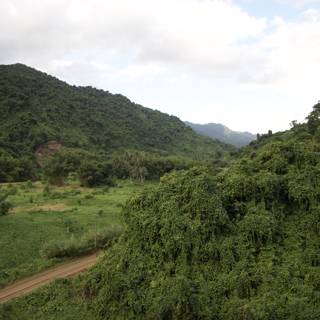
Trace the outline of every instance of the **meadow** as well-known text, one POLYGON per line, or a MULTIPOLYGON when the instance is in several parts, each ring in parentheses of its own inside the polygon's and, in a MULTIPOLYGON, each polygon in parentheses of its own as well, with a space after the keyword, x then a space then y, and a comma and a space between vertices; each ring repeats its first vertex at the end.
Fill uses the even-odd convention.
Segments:
POLYGON ((58 187, 48 186, 41 182, 31 182, 8 184, 1 184, 2 189, 14 189, 13 195, 9 196, 8 200, 12 205, 9 214, 0 218, 0 288, 17 279, 34 273, 78 255, 85 254, 101 248, 106 245, 108 241, 122 233, 123 223, 120 213, 122 206, 130 196, 142 189, 144 185, 135 183, 128 180, 118 182, 116 187, 88 188, 81 187, 77 181, 69 181, 64 186, 58 187))

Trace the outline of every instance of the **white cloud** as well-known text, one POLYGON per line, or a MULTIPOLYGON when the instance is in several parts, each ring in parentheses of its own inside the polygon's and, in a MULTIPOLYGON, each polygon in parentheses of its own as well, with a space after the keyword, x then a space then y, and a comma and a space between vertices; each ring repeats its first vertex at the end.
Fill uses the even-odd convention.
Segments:
POLYGON ((139 62, 155 62, 169 64, 173 64, 182 68, 204 70, 210 72, 219 72, 236 68, 240 69, 242 64, 251 58, 237 43, 260 35, 266 27, 265 20, 252 17, 238 7, 228 1, 166 0, 121 0, 104 2, 97 0, 88 1, 36 0, 29 1, 9 0, 2 0, 0 7, 1 18, 0 29, 7 31, 0 34, 0 58, 4 61, 21 57, 37 61, 47 61, 53 59, 60 59, 65 60, 68 55, 74 56, 75 60, 80 55, 92 56, 97 57, 104 51, 107 55, 121 53, 129 56, 139 62))
MULTIPOLYGON (((258 131, 262 128, 282 129, 295 117, 302 118, 309 110, 318 93, 317 83, 320 72, 320 13, 314 9, 305 10, 295 21, 286 21, 283 17, 258 18, 247 13, 234 1, 212 0, 89 0, 0 0, 0 63, 22 62, 54 74, 72 83, 97 86, 127 94, 142 102, 161 108, 189 120, 206 121, 228 121, 236 126, 241 120, 247 127, 239 126, 234 129, 258 131), (275 103, 277 97, 281 103, 291 105, 274 121, 272 112, 277 112, 270 105, 275 103), (247 123, 247 116, 242 110, 257 117, 251 123, 247 123), (198 102, 203 105, 197 105, 196 111, 190 110, 198 102), (237 109, 232 105, 237 102, 237 109), (264 110, 270 108, 269 114, 264 110)), ((286 1, 296 5, 315 4, 320 1, 286 1)))

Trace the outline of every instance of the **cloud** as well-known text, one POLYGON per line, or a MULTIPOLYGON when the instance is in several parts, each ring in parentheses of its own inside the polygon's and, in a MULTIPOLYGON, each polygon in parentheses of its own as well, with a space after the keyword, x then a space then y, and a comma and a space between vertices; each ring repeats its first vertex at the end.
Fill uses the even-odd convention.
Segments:
POLYGON ((167 0, 121 0, 104 2, 97 0, 88 1, 80 0, 61 1, 41 0, 24 1, 14 0, 2 0, 0 6, 1 19, 0 28, 7 31, 0 34, 0 60, 4 62, 16 59, 26 59, 43 65, 52 60, 86 59, 109 63, 119 55, 123 56, 122 63, 158 63, 183 69, 216 73, 237 69, 254 58, 242 47, 236 43, 261 35, 266 27, 266 21, 251 16, 229 1, 167 0))
POLYGON ((266 67, 276 70, 282 74, 282 83, 287 86, 294 84, 301 84, 307 79, 311 82, 311 86, 315 85, 310 80, 316 78, 320 71, 320 11, 314 10, 307 10, 300 15, 299 19, 295 22, 280 23, 273 32, 263 38, 260 43, 259 46, 269 53, 266 67))
MULTIPOLYGON (((298 64, 312 62, 318 59, 319 12, 315 10, 306 11, 296 23, 287 23, 279 18, 272 21, 251 16, 232 1, 212 0, 136 0, 92 1, 78 0, 2 0, 0 4, 0 29, 7 32, 0 32, 0 62, 6 63, 20 61, 28 63, 49 71, 61 70, 72 65, 93 67, 93 62, 114 74, 142 77, 159 74, 159 70, 181 74, 200 73, 215 77, 232 77, 241 82, 253 82, 263 84, 269 84, 292 75, 291 67, 298 64), (296 48, 297 41, 302 45, 296 48)), ((301 3, 306 1, 293 1, 301 3)))
MULTIPOLYGON (((250 104, 250 108, 268 107, 268 101, 273 104, 276 97, 281 96, 281 101, 290 101, 291 114, 301 117, 306 114, 306 108, 298 108, 303 100, 308 108, 318 93, 318 76, 320 72, 320 12, 315 9, 303 10, 296 20, 286 21, 283 17, 259 18, 247 13, 236 1, 212 0, 67 0, 0 0, 0 63, 22 62, 53 74, 74 84, 91 85, 130 94, 151 105, 163 103, 167 109, 185 118, 186 108, 192 108, 191 101, 201 101, 209 111, 212 105, 220 105, 228 118, 236 114, 235 124, 240 119, 241 113, 231 112, 233 100, 217 96, 223 91, 226 95, 240 94, 238 105, 250 104), (174 94, 186 94, 180 109, 176 106, 180 98, 174 94), (191 90, 202 85, 207 90, 191 90), (167 93, 171 100, 163 100, 167 93), (213 84, 219 89, 213 91, 213 84), (206 102, 203 95, 207 96, 206 102)), ((286 125, 294 118, 284 112, 273 129, 286 125)), ((279 0, 298 6, 316 4, 320 1, 299 1, 279 0)), ((259 131, 256 127, 261 127, 266 118, 255 122, 253 131, 259 131)), ((235 128, 244 131, 250 128, 235 128)))

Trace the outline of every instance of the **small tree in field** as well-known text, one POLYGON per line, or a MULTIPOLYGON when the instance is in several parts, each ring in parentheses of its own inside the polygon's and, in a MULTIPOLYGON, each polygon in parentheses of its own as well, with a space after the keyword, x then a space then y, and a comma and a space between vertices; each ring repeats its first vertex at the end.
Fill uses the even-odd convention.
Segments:
POLYGON ((144 167, 142 166, 138 166, 136 167, 132 167, 130 176, 131 176, 132 179, 137 180, 142 183, 145 181, 148 174, 148 170, 144 167))
POLYGON ((7 197, 12 193, 9 191, 7 191, 5 192, 0 189, 0 216, 6 215, 9 211, 10 207, 11 209, 11 205, 10 203, 6 201, 7 197))

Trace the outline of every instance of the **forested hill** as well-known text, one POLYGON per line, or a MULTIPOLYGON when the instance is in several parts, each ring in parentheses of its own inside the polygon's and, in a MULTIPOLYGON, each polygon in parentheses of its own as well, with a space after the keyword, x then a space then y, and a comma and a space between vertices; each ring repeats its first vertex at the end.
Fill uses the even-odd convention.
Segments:
POLYGON ((237 147, 241 147, 247 145, 251 142, 256 139, 255 135, 249 132, 242 132, 234 131, 225 126, 221 124, 214 123, 202 124, 197 124, 189 122, 185 122, 185 124, 191 127, 195 131, 200 134, 205 135, 213 139, 219 140, 225 143, 231 144, 237 147))
POLYGON ((320 217, 320 157, 320 103, 309 114, 307 124, 294 124, 292 130, 274 135, 265 135, 242 151, 242 155, 217 175, 213 176, 202 168, 176 173, 164 177, 152 192, 148 191, 130 201, 123 212, 128 227, 120 241, 106 255, 92 277, 88 279, 86 290, 93 297, 99 296, 94 301, 100 319, 223 319, 227 320, 246 319, 320 319, 320 257, 319 253, 320 217))
POLYGON ((222 152, 231 148, 231 147, 217 141, 212 141, 197 134, 176 117, 146 108, 132 102, 124 96, 88 87, 81 87, 71 86, 53 77, 21 64, 13 65, 0 65, 0 149, 4 150, 14 156, 32 154, 40 145, 53 140, 61 142, 65 146, 93 150, 108 151, 117 149, 131 149, 149 151, 164 151, 170 153, 190 155, 207 152, 222 152))
POLYGON ((64 282, 1 308, 4 319, 16 319, 15 315, 22 315, 21 319, 66 319, 75 314, 82 319, 219 319, 223 320, 272 319, 320 319, 320 257, 319 253, 320 219, 320 104, 317 104, 309 115, 305 124, 294 124, 292 129, 282 133, 260 136, 258 140, 239 152, 239 157, 217 174, 212 175, 210 171, 202 167, 172 173, 163 177, 159 184, 132 198, 123 209, 123 215, 126 226, 124 233, 107 251, 96 267, 77 282, 64 282))

